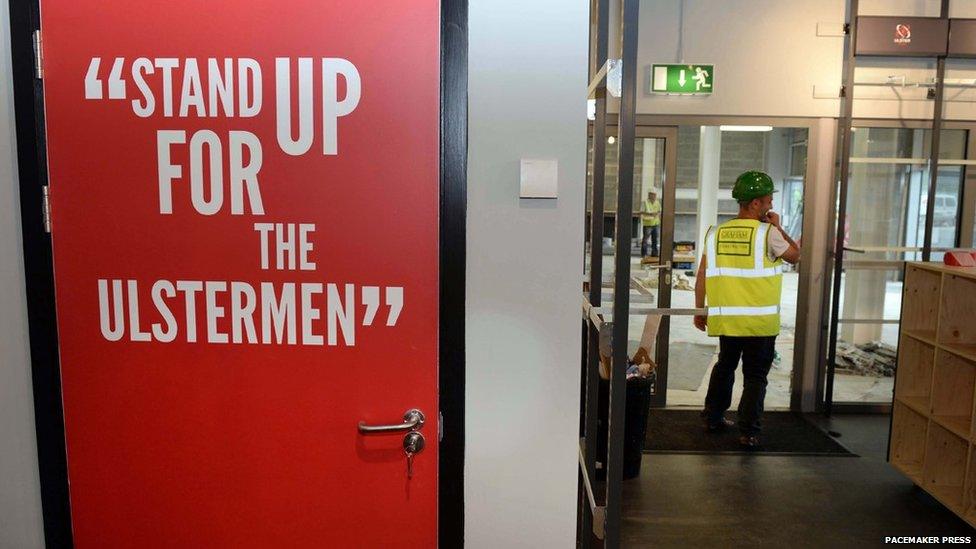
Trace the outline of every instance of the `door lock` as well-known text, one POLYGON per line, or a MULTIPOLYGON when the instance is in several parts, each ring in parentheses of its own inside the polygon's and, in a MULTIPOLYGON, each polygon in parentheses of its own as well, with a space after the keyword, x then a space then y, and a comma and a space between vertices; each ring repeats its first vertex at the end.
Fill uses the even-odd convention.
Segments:
POLYGON ((403 446, 407 459, 407 473, 408 479, 413 477, 413 457, 423 451, 425 447, 425 438, 420 432, 412 431, 404 435, 403 446))

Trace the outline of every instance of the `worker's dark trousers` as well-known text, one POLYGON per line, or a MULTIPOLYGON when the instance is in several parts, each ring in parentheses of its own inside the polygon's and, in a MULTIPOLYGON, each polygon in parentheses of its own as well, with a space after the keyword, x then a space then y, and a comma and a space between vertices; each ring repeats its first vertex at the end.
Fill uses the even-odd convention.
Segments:
POLYGON ((650 248, 650 255, 656 258, 659 254, 658 247, 659 225, 654 226, 642 226, 643 237, 641 243, 641 253, 642 257, 648 256, 648 248, 650 248), (650 238, 650 246, 648 242, 650 238))
POLYGON ((704 418, 712 424, 717 424, 722 421, 724 412, 731 406, 735 371, 741 357, 743 365, 744 386, 738 409, 738 425, 741 432, 747 435, 758 435, 761 429, 761 421, 767 384, 767 376, 773 362, 776 336, 762 337, 744 337, 720 336, 720 351, 718 360, 711 373, 703 414, 704 418))

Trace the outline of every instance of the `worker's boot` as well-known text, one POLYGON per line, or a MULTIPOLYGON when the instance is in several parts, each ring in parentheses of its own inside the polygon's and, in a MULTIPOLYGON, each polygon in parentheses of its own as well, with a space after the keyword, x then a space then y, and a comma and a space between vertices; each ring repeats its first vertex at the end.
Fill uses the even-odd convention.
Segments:
POLYGON ((741 435, 739 439, 739 443, 744 449, 749 450, 757 450, 761 448, 761 443, 760 439, 758 435, 741 435))
POLYGON ((703 422, 706 432, 713 433, 722 432, 734 426, 734 422, 723 417, 719 422, 713 422, 703 416, 703 422))

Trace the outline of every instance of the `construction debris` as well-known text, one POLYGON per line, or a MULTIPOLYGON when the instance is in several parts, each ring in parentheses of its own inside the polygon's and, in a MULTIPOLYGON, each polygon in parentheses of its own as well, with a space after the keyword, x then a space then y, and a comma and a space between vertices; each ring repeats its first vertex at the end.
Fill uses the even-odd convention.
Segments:
POLYGON ((896 350, 893 346, 880 342, 871 342, 853 345, 843 341, 837 341, 837 350, 836 371, 860 376, 877 377, 893 377, 896 365, 896 350))
MULTIPOLYGON (((694 287, 690 278, 682 272, 677 271, 673 271, 672 278, 672 289, 677 290, 694 291, 694 287)), ((658 288, 658 276, 656 272, 638 280, 646 288, 653 289, 658 288)))
POLYGON ((691 282, 688 276, 681 272, 673 272, 673 289, 677 290, 694 291, 694 287, 691 282))

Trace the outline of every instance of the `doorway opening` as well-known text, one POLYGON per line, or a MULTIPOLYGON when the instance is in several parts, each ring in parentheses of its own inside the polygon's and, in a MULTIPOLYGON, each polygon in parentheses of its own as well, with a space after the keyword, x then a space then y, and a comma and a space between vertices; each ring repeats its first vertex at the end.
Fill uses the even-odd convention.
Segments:
MULTIPOLYGON (((738 174, 752 169, 766 171, 775 182, 774 210, 781 214, 783 227, 798 242, 802 237, 804 184, 807 178, 807 148, 810 131, 808 127, 785 125, 759 125, 723 124, 717 119, 713 125, 636 126, 633 199, 635 206, 631 218, 631 298, 632 307, 694 309, 695 274, 702 250, 702 240, 708 228, 736 217, 739 208, 730 193, 738 174), (659 201, 660 219, 655 221, 648 211, 654 201, 659 201)), ((657 365, 651 401, 653 407, 703 407, 710 372, 717 359, 719 341, 694 328, 691 316, 634 313, 628 319, 628 356, 633 357, 644 351, 657 365)), ((783 281, 782 310, 783 329, 777 340, 775 361, 769 377, 766 399, 766 409, 790 409, 794 377, 795 337, 799 291, 799 273, 797 268, 786 268, 783 281)), ((604 288, 612 288, 617 167, 616 128, 607 129, 603 237, 604 288)), ((735 387, 734 401, 739 397, 742 385, 740 368, 735 387)), ((587 167, 592 174, 592 142, 587 167)), ((612 294, 605 289, 604 300, 612 302, 612 294)), ((593 207, 587 202, 588 219, 593 207)))

